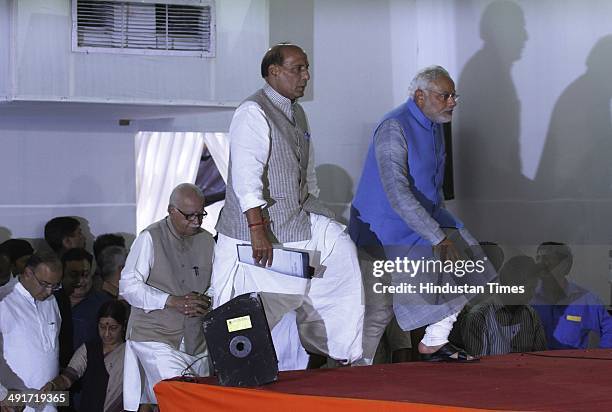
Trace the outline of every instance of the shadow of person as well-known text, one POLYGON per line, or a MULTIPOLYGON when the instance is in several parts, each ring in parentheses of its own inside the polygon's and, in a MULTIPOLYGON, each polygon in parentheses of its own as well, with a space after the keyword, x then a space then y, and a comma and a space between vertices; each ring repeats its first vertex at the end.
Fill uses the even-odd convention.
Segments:
POLYGON ((343 224, 347 224, 347 220, 344 216, 353 198, 353 181, 350 175, 343 169, 335 165, 329 164, 322 164, 316 168, 317 181, 320 191, 319 198, 323 204, 334 212, 337 220, 343 224))
POLYGON ((12 233, 10 229, 9 228, 0 226, 0 243, 12 238, 12 233))
POLYGON ((483 13, 480 23, 480 35, 484 42, 483 47, 472 56, 464 67, 456 88, 461 97, 457 112, 457 123, 453 125, 457 142, 457 197, 461 199, 485 199, 489 200, 514 199, 525 190, 530 181, 521 174, 521 167, 519 138, 520 134, 520 102, 511 75, 511 69, 514 62, 520 59, 525 44, 528 38, 522 9, 515 2, 503 0, 494 2, 488 5, 483 13))
POLYGON ((567 87, 558 100, 553 110, 546 140, 536 178, 541 195, 547 199, 608 199, 612 197, 612 129, 610 107, 610 101, 612 97, 612 83, 609 78, 612 71, 612 34, 600 39, 592 49, 587 59, 587 71, 567 87))
POLYGON ((589 238, 592 243, 609 244, 610 236, 608 228, 600 222, 609 222, 612 217, 611 209, 612 193, 612 124, 610 109, 610 102, 612 98, 612 83, 609 78, 612 71, 612 34, 599 39, 589 54, 586 62, 587 70, 567 87, 555 104, 549 125, 547 136, 536 176, 536 182, 540 199, 549 201, 546 210, 542 210, 538 219, 547 231, 547 235, 556 236, 567 241, 589 238), (568 217, 581 217, 580 225, 558 225, 559 219, 567 220, 568 217))

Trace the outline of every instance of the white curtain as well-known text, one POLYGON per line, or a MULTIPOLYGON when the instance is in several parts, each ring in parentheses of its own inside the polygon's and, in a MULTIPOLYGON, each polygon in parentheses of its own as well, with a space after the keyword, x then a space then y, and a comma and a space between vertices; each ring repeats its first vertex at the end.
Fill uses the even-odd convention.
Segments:
POLYGON ((219 172, 227 184, 229 155, 229 133, 214 133, 210 132, 208 133, 204 133, 204 140, 219 172))
MULTIPOLYGON (((167 132, 139 132, 136 136, 136 181, 137 203, 137 233, 166 215, 169 197, 173 188, 180 183, 187 182, 194 183, 196 178, 203 148, 207 146, 215 164, 225 182, 227 183, 229 155, 229 146, 228 133, 167 132)), ((204 219, 202 227, 214 235, 217 231, 213 230, 224 202, 220 201, 207 207, 208 216, 204 219)))
POLYGON ((204 134, 193 132, 139 132, 135 137, 136 149, 136 174, 137 234, 150 224, 160 219, 166 215, 168 202, 171 191, 176 185, 186 182, 194 183, 197 173, 204 145, 204 134))

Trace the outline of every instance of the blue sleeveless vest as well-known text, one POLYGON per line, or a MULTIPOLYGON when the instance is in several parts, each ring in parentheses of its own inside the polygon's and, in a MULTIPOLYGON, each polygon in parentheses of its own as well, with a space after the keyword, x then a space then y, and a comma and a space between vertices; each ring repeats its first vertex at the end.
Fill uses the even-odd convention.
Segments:
MULTIPOLYGON (((375 130, 374 134, 383 122, 389 119, 396 119, 401 125, 408 149, 408 156, 407 160, 410 185, 413 193, 423 208, 443 227, 462 227, 461 223, 442 207, 442 198, 441 191, 444 173, 445 151, 441 125, 431 122, 421 111, 412 99, 385 115, 375 130)), ((359 185, 352 205, 349 232, 357 246, 392 245, 431 245, 431 243, 412 230, 394 210, 388 200, 381 182, 373 142, 369 148, 359 185)))

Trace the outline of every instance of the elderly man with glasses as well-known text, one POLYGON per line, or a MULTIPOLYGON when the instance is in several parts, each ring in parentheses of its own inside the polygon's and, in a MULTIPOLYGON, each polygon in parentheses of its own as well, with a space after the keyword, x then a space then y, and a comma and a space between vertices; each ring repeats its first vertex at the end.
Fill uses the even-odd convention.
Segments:
MULTIPOLYGON (((433 262, 452 263, 461 260, 465 243, 472 245, 477 243, 463 227, 462 223, 445 209, 441 193, 445 166, 445 152, 442 124, 450 122, 459 97, 455 90, 455 84, 446 70, 439 66, 431 66, 420 71, 412 80, 407 101, 383 117, 376 129, 367 156, 357 192, 352 204, 349 231, 359 250, 362 262, 366 287, 366 312, 364 326, 364 354, 359 363, 370 364, 383 331, 394 314, 403 330, 409 331, 429 324, 418 349, 423 359, 434 361, 469 361, 473 359, 465 351, 450 344, 448 337, 458 313, 467 300, 462 293, 440 293, 421 291, 420 286, 462 283, 459 274, 414 272, 409 274, 402 265, 394 265, 399 261, 433 262), (376 286, 378 275, 390 275, 385 280, 395 286, 409 285, 409 289, 385 289, 392 293, 376 295, 375 291, 384 292, 381 286, 376 286), (379 270, 382 262, 386 270, 367 271, 366 265, 379 270)), ((480 250, 484 274, 464 276, 465 282, 482 287, 493 271, 480 250)))
MULTIPOLYGON (((19 390, 38 390, 47 382, 59 373, 59 335, 61 319, 57 303, 53 293, 61 288, 62 268, 60 260, 53 254, 36 253, 30 257, 23 272, 19 276, 19 281, 10 293, 0 303, 0 375, 3 383, 8 389, 19 390)), ((51 405, 42 410, 49 411, 56 410, 51 405)))
POLYGON ((140 403, 157 403, 152 387, 161 380, 188 373, 192 375, 205 376, 209 374, 205 342, 200 318, 208 312, 210 299, 205 293, 209 287, 214 243, 213 237, 199 226, 206 215, 204 208, 204 196, 201 190, 193 184, 183 183, 174 188, 171 194, 168 207, 168 216, 152 224, 140 233, 132 245, 119 281, 119 293, 132 307, 126 335, 126 356, 124 368, 124 410, 137 410, 140 403), (145 391, 141 396, 141 385, 138 364, 144 369, 145 391))

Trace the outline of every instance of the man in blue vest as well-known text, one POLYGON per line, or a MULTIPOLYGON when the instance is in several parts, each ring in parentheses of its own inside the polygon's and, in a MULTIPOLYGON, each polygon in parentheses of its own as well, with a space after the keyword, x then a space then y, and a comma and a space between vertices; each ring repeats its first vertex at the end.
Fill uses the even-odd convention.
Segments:
MULTIPOLYGON (((359 249, 362 262, 371 265, 372 271, 364 270, 364 283, 366 287, 366 310, 363 336, 364 352, 361 364, 370 364, 385 326, 392 318, 394 313, 402 329, 409 331, 429 324, 418 349, 423 359, 435 361, 467 361, 474 360, 465 351, 450 344, 447 339, 458 313, 467 300, 463 293, 445 295, 419 291, 420 284, 440 282, 440 277, 425 278, 429 273, 416 272, 411 275, 395 264, 407 258, 416 262, 435 259, 444 262, 457 262, 461 257, 460 249, 451 238, 473 245, 475 241, 463 227, 462 223, 444 208, 441 192, 444 173, 445 153, 442 124, 450 122, 459 97, 456 93, 454 83, 447 71, 438 65, 422 69, 412 81, 408 101, 385 115, 375 131, 372 144, 369 149, 358 189, 352 205, 349 232, 359 249), (392 277, 393 287, 413 283, 406 292, 392 292, 393 308, 389 302, 383 303, 374 295, 390 291, 379 284, 368 289, 368 284, 382 276, 382 272, 392 277), (456 229, 445 232, 446 227, 456 229)), ((447 275, 447 282, 457 282, 457 278, 447 275)), ((473 281, 482 284, 482 279, 473 281)))

